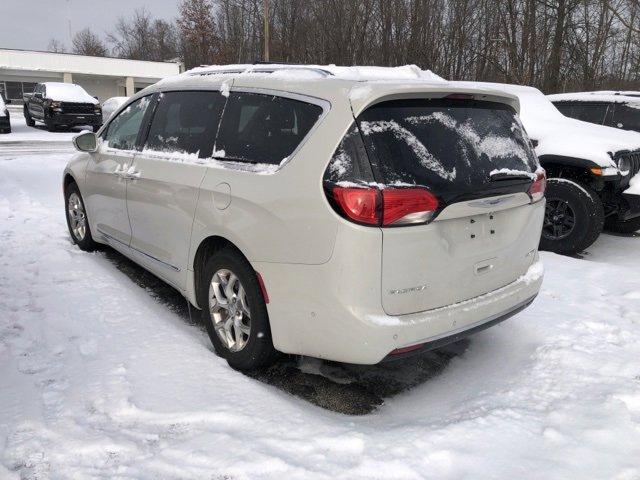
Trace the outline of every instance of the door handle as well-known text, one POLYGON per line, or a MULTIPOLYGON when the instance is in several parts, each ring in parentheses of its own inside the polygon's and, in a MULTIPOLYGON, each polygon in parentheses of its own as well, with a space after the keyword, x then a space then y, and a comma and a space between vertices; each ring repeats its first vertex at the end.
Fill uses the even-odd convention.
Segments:
POLYGON ((117 165, 113 173, 118 176, 125 179, 135 179, 140 178, 140 172, 135 170, 134 165, 130 166, 126 165, 117 165))
POLYGON ((131 179, 135 179, 140 178, 140 172, 135 170, 135 166, 131 165, 123 174, 124 178, 131 179))

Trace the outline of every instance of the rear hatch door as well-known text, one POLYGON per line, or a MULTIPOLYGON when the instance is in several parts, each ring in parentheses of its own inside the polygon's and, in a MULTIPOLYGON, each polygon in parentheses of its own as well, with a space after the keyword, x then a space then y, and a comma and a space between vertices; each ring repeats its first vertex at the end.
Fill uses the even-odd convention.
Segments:
POLYGON ((434 220, 427 224, 383 228, 382 299, 384 310, 391 315, 409 314, 461 302, 495 290, 512 282, 525 273, 533 260, 539 240, 542 212, 533 206, 528 191, 539 165, 514 109, 506 104, 470 99, 445 99, 396 100, 380 103, 368 109, 357 118, 376 180, 386 187, 422 186, 427 188, 438 197, 440 205, 434 220))

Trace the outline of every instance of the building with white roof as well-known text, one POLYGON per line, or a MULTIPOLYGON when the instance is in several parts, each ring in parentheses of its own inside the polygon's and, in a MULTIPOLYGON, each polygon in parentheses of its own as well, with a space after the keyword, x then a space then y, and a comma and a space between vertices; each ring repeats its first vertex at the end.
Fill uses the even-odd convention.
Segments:
POLYGON ((178 62, 155 62, 106 57, 98 57, 74 54, 6 49, 0 49, 0 93, 11 102, 22 101, 23 93, 31 93, 36 83, 54 81, 79 84, 90 94, 97 97, 101 102, 111 97, 120 96, 129 96, 163 78, 180 73, 183 69, 182 64, 178 62))

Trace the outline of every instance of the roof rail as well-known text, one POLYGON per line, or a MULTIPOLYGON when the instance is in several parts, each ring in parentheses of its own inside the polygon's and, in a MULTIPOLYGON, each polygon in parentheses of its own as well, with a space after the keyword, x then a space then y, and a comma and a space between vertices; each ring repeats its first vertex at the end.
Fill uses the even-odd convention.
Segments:
POLYGON ((287 70, 302 70, 315 72, 327 77, 335 75, 330 71, 319 67, 310 66, 302 64, 294 64, 267 62, 253 62, 254 67, 248 66, 250 67, 230 65, 229 68, 217 68, 214 70, 206 70, 206 66, 201 66, 202 70, 200 71, 192 72, 189 74, 195 76, 202 75, 232 74, 249 73, 272 73, 276 71, 287 70))

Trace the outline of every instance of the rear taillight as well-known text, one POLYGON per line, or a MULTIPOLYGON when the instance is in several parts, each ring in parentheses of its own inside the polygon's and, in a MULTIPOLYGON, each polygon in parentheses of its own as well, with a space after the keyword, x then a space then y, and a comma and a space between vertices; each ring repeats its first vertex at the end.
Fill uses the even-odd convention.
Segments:
POLYGON ((546 173, 544 170, 540 171, 540 170, 536 172, 536 178, 530 187, 528 191, 533 203, 537 202, 543 198, 546 188, 546 173))
POLYGON ((334 187, 333 192, 334 198, 344 215, 355 222, 371 225, 379 225, 379 217, 380 191, 376 188, 340 187, 334 187))
POLYGON ((358 223, 369 225, 388 226, 396 226, 425 223, 431 220, 439 205, 438 199, 428 190, 421 188, 386 188, 381 190, 375 187, 334 187, 332 192, 336 204, 342 214, 349 219, 358 223))
POLYGON ((438 201, 436 197, 427 190, 416 188, 409 188, 405 189, 385 189, 382 191, 383 203, 383 225, 401 225, 419 223, 424 223, 431 219, 438 207, 438 201))

